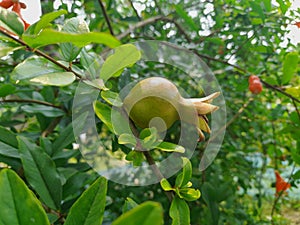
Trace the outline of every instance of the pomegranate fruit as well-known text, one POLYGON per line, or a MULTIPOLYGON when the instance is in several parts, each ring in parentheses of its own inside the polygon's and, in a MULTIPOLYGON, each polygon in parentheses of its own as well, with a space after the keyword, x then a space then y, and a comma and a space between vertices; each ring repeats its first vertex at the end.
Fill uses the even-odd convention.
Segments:
POLYGON ((188 123, 194 124, 197 128, 199 135, 199 141, 204 140, 205 137, 202 131, 210 133, 210 129, 208 125, 208 120, 205 115, 218 109, 218 107, 209 103, 219 95, 219 91, 203 98, 191 98, 187 99, 182 97, 175 85, 167 79, 159 77, 151 77, 141 81, 135 85, 124 99, 123 106, 131 119, 139 128, 155 127, 161 132, 169 128, 178 120, 183 120, 188 123))

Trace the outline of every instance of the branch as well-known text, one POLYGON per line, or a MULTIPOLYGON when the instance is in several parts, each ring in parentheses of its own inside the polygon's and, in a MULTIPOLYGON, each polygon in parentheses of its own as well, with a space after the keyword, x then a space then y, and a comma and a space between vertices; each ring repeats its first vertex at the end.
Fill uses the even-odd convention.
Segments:
MULTIPOLYGON (((136 138, 137 143, 135 149, 143 153, 149 165, 151 165, 151 167, 156 176, 159 180, 161 180, 165 177, 163 175, 156 164, 155 161, 147 149, 144 149, 141 144, 139 140, 139 132, 132 121, 130 119, 128 116, 127 112, 126 112, 123 107, 120 111, 122 115, 129 119, 129 125, 133 133, 136 138)), ((166 195, 170 202, 172 201, 174 196, 172 192, 168 191, 165 191, 165 195, 166 195)))
POLYGON ((64 69, 65 71, 72 72, 77 78, 82 79, 82 76, 76 72, 71 69, 73 68, 65 66, 61 63, 60 63, 50 56, 41 51, 37 49, 32 48, 28 45, 22 40, 17 38, 13 35, 12 34, 7 32, 5 29, 0 26, 0 33, 1 33, 6 36, 18 43, 27 48, 25 49, 35 54, 43 57, 50 61, 56 65, 64 69))
POLYGON ((104 16, 110 32, 110 34, 114 36, 114 34, 111 24, 110 20, 107 13, 104 5, 101 0, 98 0, 100 6, 104 16))
POLYGON ((1 101, 0 99, 0 103, 33 103, 47 106, 60 109, 65 110, 61 107, 47 102, 40 101, 38 100, 28 99, 2 99, 1 101))
MULTIPOLYGON (((200 57, 210 60, 222 63, 232 67, 238 70, 239 72, 246 73, 250 74, 250 72, 245 69, 244 69, 239 66, 232 64, 227 61, 226 61, 202 54, 198 52, 194 49, 188 49, 190 50, 200 57)), ((272 89, 288 97, 292 100, 296 102, 300 103, 300 99, 298 99, 291 95, 279 88, 270 84, 265 81, 261 79, 260 79, 261 81, 267 88, 272 89)))
POLYGON ((132 0, 128 0, 133 10, 136 15, 136 17, 137 17, 140 22, 141 20, 141 18, 138 13, 136 9, 133 4, 132 0))
POLYGON ((124 32, 118 35, 117 38, 118 39, 120 40, 121 39, 127 36, 135 30, 139 28, 143 27, 156 22, 162 19, 164 17, 162 16, 154 16, 156 17, 152 17, 143 21, 139 22, 135 24, 124 32))
POLYGON ((125 37, 131 33, 135 30, 139 28, 143 27, 156 22, 159 21, 171 22, 172 23, 176 26, 180 33, 184 35, 185 39, 189 42, 192 42, 192 40, 187 33, 186 33, 184 28, 178 23, 174 20, 174 19, 159 15, 159 16, 152 17, 143 21, 137 23, 124 32, 118 35, 117 37, 119 40, 125 37))

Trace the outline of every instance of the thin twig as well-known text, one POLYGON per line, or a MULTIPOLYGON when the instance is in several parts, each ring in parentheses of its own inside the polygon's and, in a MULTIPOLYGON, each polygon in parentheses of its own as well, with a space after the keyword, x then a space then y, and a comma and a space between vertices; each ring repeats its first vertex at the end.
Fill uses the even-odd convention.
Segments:
POLYGON ((107 13, 104 5, 101 0, 98 0, 100 6, 104 16, 110 32, 110 34, 114 36, 114 34, 110 20, 107 13))
POLYGON ((128 0, 135 14, 139 21, 141 21, 142 20, 138 13, 138 12, 134 6, 133 2, 131 1, 133 0, 128 0))
POLYGON ((48 102, 38 101, 40 100, 26 99, 2 99, 1 101, 0 99, 0 103, 32 103, 48 106, 55 108, 62 109, 63 111, 63 108, 59 106, 52 104, 48 102))
MULTIPOLYGON (((151 167, 154 173, 159 180, 161 180, 165 177, 163 175, 156 164, 155 161, 147 149, 143 149, 142 145, 139 140, 139 132, 132 121, 130 119, 128 116, 128 115, 124 108, 123 108, 121 109, 120 110, 121 114, 127 118, 129 118, 129 125, 133 133, 136 138, 137 143, 135 147, 136 150, 142 152, 146 159, 148 163, 151 167)), ((170 202, 172 201, 174 196, 172 192, 168 191, 164 191, 165 195, 166 195, 170 202)))
POLYGON ((27 50, 45 58, 63 69, 68 72, 72 72, 77 78, 82 79, 82 76, 76 72, 71 69, 73 68, 68 67, 57 61, 55 59, 41 51, 37 49, 32 48, 28 45, 22 40, 17 38, 9 33, 8 33, 0 27, 0 33, 1 33, 18 43, 27 48, 25 49, 27 50))

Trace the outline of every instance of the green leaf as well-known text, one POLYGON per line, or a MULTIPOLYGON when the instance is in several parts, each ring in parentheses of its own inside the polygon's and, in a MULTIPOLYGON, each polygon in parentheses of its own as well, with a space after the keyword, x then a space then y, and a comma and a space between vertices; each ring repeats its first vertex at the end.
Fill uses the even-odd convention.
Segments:
POLYGON ((137 146, 136 145, 137 142, 135 137, 133 136, 135 135, 124 133, 126 134, 121 134, 118 138, 118 142, 119 144, 123 144, 124 145, 129 144, 133 146, 137 146))
POLYGON ((3 127, 0 126, 0 141, 11 146, 15 148, 18 148, 17 139, 16 140, 16 135, 7 129, 3 127))
MULTIPOLYGON (((62 15, 67 14, 67 11, 65 10, 58 10, 60 11, 51 12, 43 15, 37 23, 35 24, 34 29, 34 34, 38 34, 41 30, 49 26, 49 23, 56 19, 57 18, 62 15)), ((24 32, 27 33, 27 32, 28 31, 24 32)))
POLYGON ((251 1, 249 2, 253 11, 259 15, 259 16, 262 20, 264 23, 265 18, 265 14, 260 4, 257 3, 253 1, 251 1))
POLYGON ((119 135, 125 133, 131 133, 131 130, 128 123, 128 119, 127 121, 120 112, 115 109, 113 109, 107 105, 101 102, 95 100, 94 105, 94 110, 98 118, 107 126, 110 131, 114 133, 119 135), (114 123, 112 123, 112 118, 114 121, 114 123))
POLYGON ((92 32, 80 34, 68 33, 46 28, 46 29, 42 30, 38 35, 34 35, 24 34, 22 38, 29 46, 33 48, 37 48, 48 45, 53 44, 65 43, 69 42, 77 46, 78 47, 83 47, 88 44, 93 43, 103 44, 111 48, 115 47, 120 45, 120 43, 116 38, 109 34, 105 33, 96 32, 92 32))
POLYGON ((17 137, 19 145, 19 150, 25 174, 27 180, 33 188, 39 195, 46 205, 53 209, 59 209, 60 207, 62 195, 62 187, 59 174, 57 172, 55 164, 52 160, 41 148, 34 144, 24 137, 17 137))
POLYGON ((276 0, 277 3, 279 3, 282 14, 285 14, 290 6, 292 4, 288 1, 290 0, 276 0))
POLYGON ((95 101, 94 104, 94 110, 98 118, 107 126, 110 131, 114 133, 114 131, 111 120, 111 113, 112 109, 107 105, 98 101, 95 101))
POLYGON ((175 185, 177 187, 182 187, 186 185, 190 180, 192 176, 192 167, 191 163, 188 158, 182 157, 183 165, 183 172, 179 174, 176 178, 175 185))
POLYGON ((5 156, 8 157, 16 158, 20 158, 19 154, 18 149, 15 148, 11 146, 0 141, 0 154, 5 156))
MULTIPOLYGON (((89 31, 88 25, 83 21, 78 18, 75 17, 68 20, 67 20, 62 28, 62 32, 73 33, 88 33, 89 31)), ((60 48, 62 55, 66 61, 70 62, 72 61, 77 57, 81 50, 81 48, 79 48, 73 44, 71 43, 62 43, 61 45, 60 43, 60 48)))
POLYGON ((190 223, 190 211, 188 206, 185 200, 181 199, 177 196, 176 195, 173 199, 173 200, 170 207, 169 214, 172 219, 172 225, 189 225, 190 223))
MULTIPOLYGON (((62 150, 67 146, 73 142, 75 142, 75 140, 73 132, 73 127, 71 122, 70 124, 60 131, 60 135, 59 136, 53 143, 53 152, 56 153, 62 150)), ((77 124, 77 120, 73 121, 73 124, 77 124)))
POLYGON ((74 74, 70 72, 58 72, 60 73, 55 73, 47 74, 30 79, 30 82, 44 85, 59 86, 65 86, 71 84, 76 78, 74 74))
POLYGON ((193 20, 188 14, 180 5, 176 4, 177 5, 174 5, 176 12, 185 22, 191 29, 195 31, 199 31, 200 28, 195 24, 193 20))
POLYGON ((296 86, 298 87, 290 87, 285 90, 286 92, 296 98, 300 98, 300 86, 296 86))
POLYGON ((14 85, 7 83, 9 84, 1 84, 0 87, 0 97, 4 97, 11 94, 15 93, 16 87, 14 85))
POLYGON ((145 161, 144 154, 140 151, 133 150, 131 151, 126 155, 125 159, 129 161, 132 161, 133 162, 133 166, 141 166, 142 162, 144 162, 145 161))
MULTIPOLYGON (((80 53, 80 62, 83 67, 85 70, 86 75, 92 80, 97 79, 99 79, 101 66, 103 63, 103 59, 99 55, 94 52, 87 52, 85 48, 83 48, 80 53)), ((103 81, 103 85, 104 87, 104 83, 103 81)))
POLYGON ((194 201, 200 198, 201 194, 199 190, 191 188, 183 188, 179 190, 181 197, 182 197, 187 201, 194 201))
POLYGON ((167 142, 161 142, 160 144, 156 146, 156 148, 166 152, 175 152, 184 153, 185 151, 184 147, 178 145, 173 143, 167 142))
POLYGON ((14 80, 18 80, 31 79, 39 76, 46 75, 50 75, 54 73, 66 72, 63 69, 44 58, 35 56, 34 56, 25 60, 17 66, 14 69, 10 77, 14 80))
POLYGON ((0 26, 11 32, 16 34, 20 36, 23 34, 24 30, 24 24, 17 14, 16 13, 6 9, 0 7, 0 26))
POLYGON ((150 201, 142 204, 129 211, 122 215, 113 222, 112 225, 127 225, 131 224, 138 225, 159 225, 163 224, 163 210, 160 204, 155 202, 150 202, 150 201))
POLYGON ((118 72, 126 67, 130 67, 131 66, 138 61, 141 57, 141 53, 134 45, 130 44, 126 44, 118 47, 114 49, 114 53, 107 58, 104 63, 101 69, 100 73, 100 77, 106 81, 107 80, 113 76, 118 72))
POLYGON ((31 190, 29 190, 24 181, 20 179, 16 173, 9 169, 4 169, 0 171, 0 209, 0 224, 19 225, 50 225, 46 214, 41 204, 31 190))
POLYGON ((65 112, 63 110, 49 106, 34 104, 36 105, 25 105, 21 107, 22 110, 28 113, 36 114, 39 113, 47 117, 57 117, 65 115, 65 112))
POLYGON ((132 199, 128 197, 127 197, 123 206, 122 211, 123 214, 128 211, 138 206, 138 204, 132 199))
POLYGON ((0 58, 4 56, 6 56, 10 53, 17 50, 24 48, 23 46, 17 46, 16 44, 6 43, 0 42, 0 58))
POLYGON ((105 101, 111 105, 113 105, 117 107, 121 107, 123 103, 122 102, 122 101, 119 96, 119 94, 108 90, 101 92, 101 96, 105 101))
POLYGON ((151 128, 146 128, 141 131, 140 135, 141 143, 143 148, 149 150, 156 148, 159 143, 158 138, 157 129, 153 127, 151 128))
POLYGON ((283 75, 282 82, 285 84, 289 82, 295 74, 297 71, 298 67, 298 63, 299 57, 297 52, 289 52, 285 57, 283 64, 283 75))
POLYGON ((163 178, 160 182, 160 184, 163 190, 166 191, 170 191, 174 190, 174 189, 168 181, 167 179, 163 178))
POLYGON ((101 225, 102 223, 104 212, 106 200, 107 185, 107 181, 104 177, 100 177, 86 190, 84 192, 80 197, 73 205, 71 208, 66 220, 65 225, 101 225))

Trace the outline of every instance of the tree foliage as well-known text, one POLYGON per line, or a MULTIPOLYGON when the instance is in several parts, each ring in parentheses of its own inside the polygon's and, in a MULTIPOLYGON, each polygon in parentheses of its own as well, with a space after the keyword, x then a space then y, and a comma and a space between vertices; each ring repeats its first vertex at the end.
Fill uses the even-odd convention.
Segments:
MULTIPOLYGON (((52 0, 41 1, 43 14, 40 20, 28 27, 18 12, 0 7, 0 107, 0 224, 150 224, 283 224, 285 216, 280 216, 280 209, 291 197, 286 195, 286 187, 277 188, 274 171, 283 174, 292 190, 297 189, 300 181, 300 108, 299 47, 286 38, 288 32, 286 27, 299 21, 300 10, 289 11, 290 0, 259 0, 169 1, 156 0, 136 1, 111 0, 61 1, 57 9, 52 0), (179 155, 188 150, 176 144, 180 134, 176 126, 168 130, 165 140, 157 145, 158 136, 154 129, 137 130, 136 137, 125 132, 133 127, 124 126, 121 118, 118 128, 113 126, 110 115, 114 107, 120 107, 123 103, 117 98, 120 90, 132 81, 154 76, 162 76, 171 80, 193 97, 201 97, 203 92, 196 83, 183 76, 181 71, 168 65, 153 62, 137 63, 142 55, 131 43, 145 40, 165 41, 189 50, 205 61, 219 82, 226 102, 227 117, 226 122, 226 134, 218 156, 208 168, 201 172, 198 168, 206 143, 198 143, 195 153, 190 159, 179 157, 175 164, 182 165, 182 170, 167 180, 157 172, 161 184, 139 187, 127 186, 109 181, 97 174, 78 149, 73 132, 72 118, 73 102, 76 90, 80 83, 101 93, 93 103, 93 114, 97 122, 97 131, 109 153, 118 157, 120 153, 135 166, 155 162, 165 158, 173 151, 179 155), (263 91, 255 95, 248 90, 249 75, 256 75, 261 83, 263 91), (156 148, 150 154, 130 150, 133 146, 138 150, 156 148)), ((76 122, 76 126, 83 126, 86 114, 82 112, 76 122)), ((115 115, 121 117, 122 111, 115 115)))

